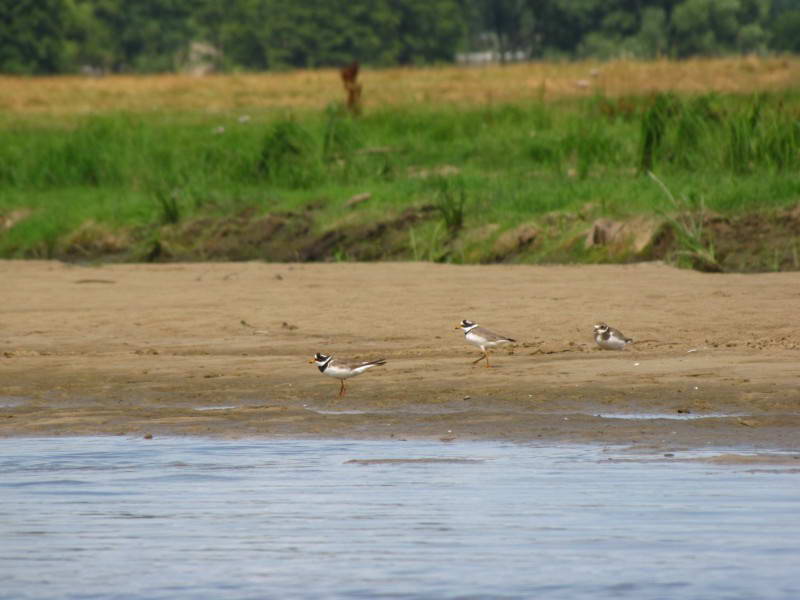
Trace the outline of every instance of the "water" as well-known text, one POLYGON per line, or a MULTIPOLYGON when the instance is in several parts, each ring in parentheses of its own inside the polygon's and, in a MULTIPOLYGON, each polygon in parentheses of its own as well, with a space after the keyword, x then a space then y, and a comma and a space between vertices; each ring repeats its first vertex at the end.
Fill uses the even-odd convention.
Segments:
POLYGON ((661 419, 672 420, 687 420, 710 419, 715 419, 737 417, 746 417, 750 415, 742 413, 647 413, 602 413, 594 415, 601 418, 616 419, 649 420, 661 419))
POLYGON ((675 452, 675 459, 641 460, 622 449, 477 443, 338 441, 223 441, 185 438, 143 439, 97 437, 0 440, 0 598, 12 600, 63 598, 140 599, 447 598, 630 599, 800 599, 800 474, 789 465, 718 465, 679 461, 690 454, 675 452))

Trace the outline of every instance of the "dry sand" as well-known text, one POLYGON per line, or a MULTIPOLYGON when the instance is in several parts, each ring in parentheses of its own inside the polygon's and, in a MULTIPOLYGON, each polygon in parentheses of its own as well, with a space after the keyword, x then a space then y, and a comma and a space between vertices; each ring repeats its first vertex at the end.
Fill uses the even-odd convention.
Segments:
POLYGON ((0 269, 0 436, 109 434, 382 438, 479 439, 619 443, 652 450, 712 447, 800 450, 800 324, 800 273, 710 275, 653 264, 622 266, 455 266, 417 263, 331 264, 276 264, 246 263, 80 266, 52 262, 2 261, 0 269), (348 395, 338 400, 338 381, 322 375, 306 361, 317 350, 344 357, 386 358, 388 363, 348 382, 348 395), (464 317, 519 339, 517 347, 493 353, 491 369, 470 364, 479 354, 454 327, 464 317), (603 319, 640 341, 622 353, 597 350, 591 337, 592 324, 603 319), (645 414, 680 418, 627 419, 596 415, 645 414))

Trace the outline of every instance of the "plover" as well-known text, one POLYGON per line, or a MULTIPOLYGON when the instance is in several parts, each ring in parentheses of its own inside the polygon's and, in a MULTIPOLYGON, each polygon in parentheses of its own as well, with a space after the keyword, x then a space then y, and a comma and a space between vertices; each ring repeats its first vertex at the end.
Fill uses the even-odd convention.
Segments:
POLYGON ((623 350, 629 344, 633 342, 632 338, 627 338, 622 332, 604 323, 599 323, 594 326, 594 339, 600 348, 608 350, 623 350))
POLYGON ((486 368, 490 367, 488 349, 493 348, 501 344, 517 342, 515 339, 499 335, 480 326, 478 324, 465 319, 454 329, 463 329, 466 341, 480 348, 482 352, 481 356, 472 363, 475 364, 481 360, 486 359, 486 368))
POLYGON ((385 359, 380 359, 369 361, 353 361, 338 359, 334 359, 331 355, 327 355, 320 353, 316 353, 314 357, 307 362, 316 364, 321 373, 339 379, 341 383, 339 397, 343 396, 345 392, 345 380, 358 375, 370 368, 386 364, 385 359))

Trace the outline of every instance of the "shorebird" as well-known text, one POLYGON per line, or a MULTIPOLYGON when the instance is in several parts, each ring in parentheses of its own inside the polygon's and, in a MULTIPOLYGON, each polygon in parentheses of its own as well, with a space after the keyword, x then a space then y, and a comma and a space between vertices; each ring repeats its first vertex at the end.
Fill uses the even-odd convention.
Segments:
POLYGON ((629 344, 634 341, 630 338, 626 337, 622 332, 604 323, 599 323, 594 326, 594 339, 600 348, 608 350, 623 350, 629 344))
POLYGON ((476 323, 465 319, 454 329, 463 329, 466 341, 480 348, 482 352, 481 356, 472 363, 475 364, 481 360, 486 359, 486 368, 490 367, 488 349, 493 348, 501 344, 517 342, 515 339, 503 336, 481 327, 476 323))
POLYGON ((341 384, 339 394, 339 398, 343 396, 345 392, 345 380, 360 374, 372 367, 386 364, 385 359, 380 359, 369 361, 354 361, 339 359, 335 359, 330 355, 326 355, 321 353, 317 353, 307 362, 316 364, 321 373, 339 379, 341 384))

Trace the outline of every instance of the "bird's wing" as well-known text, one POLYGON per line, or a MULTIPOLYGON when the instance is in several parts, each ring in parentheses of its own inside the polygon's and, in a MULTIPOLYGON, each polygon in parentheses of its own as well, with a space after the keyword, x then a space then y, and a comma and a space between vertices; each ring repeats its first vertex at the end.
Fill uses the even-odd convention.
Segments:
POLYGON ((626 337, 622 332, 617 329, 611 328, 611 330, 615 336, 624 341, 631 341, 631 338, 626 337))
POLYGON ((385 364, 385 359, 379 359, 368 361, 344 360, 338 360, 337 365, 353 369, 366 366, 379 365, 385 364))
POLYGON ((513 342, 517 340, 504 336, 500 335, 482 327, 475 327, 472 331, 485 339, 490 342, 505 341, 509 341, 513 342))

